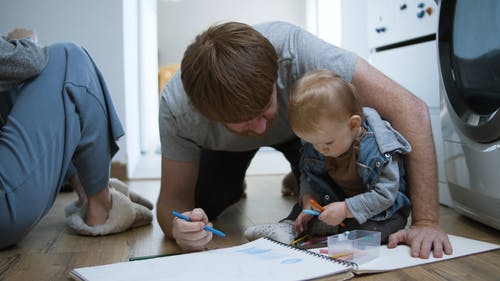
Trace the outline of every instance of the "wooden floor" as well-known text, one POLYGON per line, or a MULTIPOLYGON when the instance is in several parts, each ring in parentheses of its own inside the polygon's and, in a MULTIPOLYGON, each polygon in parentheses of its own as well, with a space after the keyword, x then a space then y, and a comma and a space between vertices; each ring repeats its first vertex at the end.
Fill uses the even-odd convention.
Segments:
MULTIPOLYGON (((127 261, 131 257, 179 252, 179 248, 172 241, 166 240, 155 219, 151 225, 131 230, 124 233, 102 237, 88 237, 75 235, 65 227, 63 207, 77 197, 74 193, 61 193, 55 204, 49 213, 33 231, 17 246, 0 252, 0 280, 38 280, 68 280, 68 274, 73 268, 127 261)), ((280 196, 281 176, 251 176, 246 178, 248 186, 247 197, 228 209, 214 224, 227 234, 226 238, 215 237, 209 245, 210 249, 232 246, 247 242, 243 235, 245 228, 253 224, 260 223, 275 222, 287 215, 293 203, 293 199, 280 196)), ((359 276, 354 280, 500 280, 500 250, 385 273, 359 276)), ((500 231, 486 226, 459 215, 449 208, 441 207, 440 211, 442 228, 448 233, 485 241, 500 244, 500 231)), ((155 202, 159 189, 159 181, 131 181, 130 187, 155 202)))

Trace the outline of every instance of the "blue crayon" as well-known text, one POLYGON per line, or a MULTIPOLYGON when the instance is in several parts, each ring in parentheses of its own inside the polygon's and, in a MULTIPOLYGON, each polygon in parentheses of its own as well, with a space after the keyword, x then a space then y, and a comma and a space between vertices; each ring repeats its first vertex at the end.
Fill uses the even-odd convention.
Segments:
POLYGON ((307 214, 319 216, 321 213, 318 211, 307 209, 303 210, 303 212, 307 214))
MULTIPOLYGON (((207 225, 206 226, 205 224, 204 229, 213 233, 221 237, 225 237, 226 235, 221 231, 207 225)), ((182 214, 176 211, 172 211, 172 214, 176 217, 177 217, 186 221, 191 221, 191 219, 189 217, 182 214)))

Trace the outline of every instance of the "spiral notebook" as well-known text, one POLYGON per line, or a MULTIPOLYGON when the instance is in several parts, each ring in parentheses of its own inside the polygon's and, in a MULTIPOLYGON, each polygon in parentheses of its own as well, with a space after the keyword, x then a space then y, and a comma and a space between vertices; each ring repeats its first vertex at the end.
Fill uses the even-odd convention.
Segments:
POLYGON ((266 238, 261 238, 238 246, 207 251, 169 256, 157 258, 74 269, 69 275, 76 280, 86 280, 90 281, 105 280, 109 281, 120 280, 174 280, 178 281, 185 280, 215 280, 219 281, 226 280, 250 281, 261 280, 275 281, 280 280, 309 280, 338 274, 339 280, 344 280, 349 278, 353 263, 335 260, 321 254, 299 249, 289 245, 266 238))
POLYGON ((440 258, 419 259, 410 257, 409 246, 401 245, 392 250, 382 245, 379 257, 365 264, 359 265, 354 263, 330 258, 317 252, 301 249, 266 238, 262 238, 237 246, 201 252, 162 257, 151 259, 89 267, 77 268, 71 271, 70 275, 73 279, 93 281, 102 280, 114 281, 139 280, 215 280, 219 281, 228 280, 236 280, 240 281, 251 280, 309 280, 313 279, 344 280, 350 279, 355 274, 370 273, 387 271, 450 259, 500 248, 500 245, 475 240, 457 236, 449 235, 450 240, 454 248, 454 253, 440 258))

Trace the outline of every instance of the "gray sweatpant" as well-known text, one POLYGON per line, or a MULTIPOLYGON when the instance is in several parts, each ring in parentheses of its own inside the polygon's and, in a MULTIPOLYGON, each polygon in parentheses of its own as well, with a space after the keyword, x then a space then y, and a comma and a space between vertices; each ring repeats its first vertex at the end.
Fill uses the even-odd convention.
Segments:
POLYGON ((0 130, 0 249, 15 244, 24 238, 28 233, 52 207, 70 163, 74 164, 87 194, 92 195, 100 191, 107 185, 109 178, 109 167, 112 156, 119 150, 114 140, 123 135, 123 130, 114 108, 103 78, 92 60, 83 48, 71 43, 50 45, 48 64, 39 75, 12 91, 13 106, 4 125, 0 130))

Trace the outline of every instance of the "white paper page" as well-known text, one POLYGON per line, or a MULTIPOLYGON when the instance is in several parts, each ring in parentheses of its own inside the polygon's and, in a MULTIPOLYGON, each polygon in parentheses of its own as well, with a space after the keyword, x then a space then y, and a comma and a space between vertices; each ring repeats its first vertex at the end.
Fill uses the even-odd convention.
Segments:
POLYGON ((410 256, 410 247, 403 245, 398 245, 395 249, 390 249, 385 246, 381 246, 379 258, 373 260, 364 264, 360 265, 356 273, 365 273, 381 271, 387 271, 424 264, 446 260, 459 257, 500 248, 500 245, 485 242, 452 235, 448 235, 453 249, 453 254, 449 255, 443 254, 443 258, 435 258, 431 255, 428 259, 414 258, 410 256))
POLYGON ((303 280, 325 276, 346 271, 348 267, 320 257, 312 255, 306 251, 292 249, 262 238, 239 246, 209 251, 128 262, 99 266, 74 269, 73 273, 84 280, 94 281, 101 280, 118 280, 122 281, 135 280, 174 280, 178 281, 187 280, 234 280, 243 281, 268 280, 272 281, 281 280, 303 280))
MULTIPOLYGON (((380 247, 379 257, 366 263, 358 265, 358 269, 354 272, 357 274, 389 271, 413 266, 436 262, 473 254, 479 253, 496 249, 500 249, 500 245, 452 235, 448 235, 453 248, 453 255, 445 255, 441 258, 435 258, 431 255, 428 259, 414 258, 410 254, 410 247, 406 245, 399 245, 395 248, 389 249, 385 244, 380 247)), ((319 253, 319 249, 313 249, 312 251, 319 253)))

